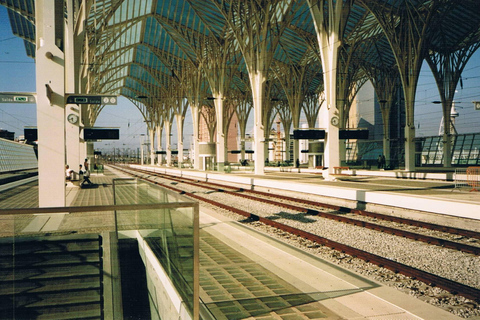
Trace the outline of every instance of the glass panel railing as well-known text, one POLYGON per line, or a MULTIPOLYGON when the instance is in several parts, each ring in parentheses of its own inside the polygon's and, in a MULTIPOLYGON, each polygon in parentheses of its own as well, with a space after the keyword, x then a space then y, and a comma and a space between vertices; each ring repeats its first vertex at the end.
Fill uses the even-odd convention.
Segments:
POLYGON ((198 296, 195 290, 198 286, 198 206, 193 206, 190 200, 168 190, 135 178, 127 178, 123 179, 113 179, 114 203, 119 204, 149 203, 153 201, 158 201, 164 204, 162 211, 151 212, 143 210, 141 214, 133 216, 118 210, 116 214, 117 231, 121 233, 127 230, 138 230, 138 233, 158 260, 180 296, 189 310, 196 310, 195 302, 198 296))
MULTIPOLYGON (((145 266, 148 291, 147 297, 160 297, 158 279, 161 272, 156 266, 162 266, 182 301, 180 306, 174 306, 169 310, 177 309, 179 319, 198 319, 198 205, 176 195, 162 194, 164 200, 179 200, 160 203, 134 203, 121 197, 121 189, 117 188, 117 206, 67 207, 0 210, 0 268, 2 272, 2 284, 0 290, 7 306, 1 313, 8 318, 28 319, 34 314, 53 319, 63 312, 74 314, 76 318, 92 318, 117 319, 124 309, 122 305, 122 287, 125 279, 133 275, 123 272, 122 266, 124 262, 118 253, 117 245, 126 239, 138 240, 139 253, 145 266)), ((155 191, 138 183, 125 188, 136 188, 138 199, 155 191)), ((156 312, 161 308, 151 308, 150 312, 156 312)))

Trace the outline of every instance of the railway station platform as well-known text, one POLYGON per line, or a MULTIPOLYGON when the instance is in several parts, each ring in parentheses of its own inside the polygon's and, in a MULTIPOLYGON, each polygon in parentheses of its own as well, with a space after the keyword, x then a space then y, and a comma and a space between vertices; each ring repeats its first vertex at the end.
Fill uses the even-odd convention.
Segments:
POLYGON ((263 175, 255 175, 251 171, 233 170, 228 173, 222 173, 206 171, 199 171, 146 165, 134 167, 202 180, 215 181, 237 184, 260 190, 267 190, 275 189, 294 194, 299 193, 315 196, 320 201, 353 209, 367 210, 385 214, 392 214, 402 217, 418 219, 434 223, 443 224, 480 231, 480 191, 472 191, 472 186, 464 186, 460 187, 452 179, 454 173, 441 171, 408 173, 402 171, 364 170, 357 170, 354 175, 350 172, 325 179, 321 170, 292 168, 281 170, 277 168, 272 168, 263 175))
MULTIPOLYGON (((263 234, 206 208, 200 208, 200 296, 206 308, 202 315, 202 319, 385 319, 460 319, 450 313, 421 301, 397 290, 335 265, 263 234)), ((68 187, 67 196, 69 206, 98 205, 113 205, 112 188, 112 178, 125 177, 123 172, 108 168, 104 174, 92 175, 91 179, 96 185, 90 188, 68 187)), ((319 183, 317 175, 290 173, 286 177, 279 173, 272 173, 260 178, 269 182, 295 183, 309 185, 319 183)), ((27 204, 22 200, 22 193, 27 192, 33 197, 34 184, 22 189, 16 187, 17 194, 11 193, 9 199, 0 199, 0 208, 11 207, 21 207, 27 204)), ((224 177, 254 179, 255 183, 260 183, 259 177, 249 174, 223 174, 224 177)), ((69 216, 65 215, 60 223, 54 224, 68 223, 69 216)), ((202 172, 190 171, 190 175, 202 172)), ((326 182, 326 187, 334 182, 326 182)), ((161 168, 168 171, 176 169, 161 168)), ((341 181, 343 188, 346 182, 341 181)), ((373 184, 372 188, 379 188, 373 184)))

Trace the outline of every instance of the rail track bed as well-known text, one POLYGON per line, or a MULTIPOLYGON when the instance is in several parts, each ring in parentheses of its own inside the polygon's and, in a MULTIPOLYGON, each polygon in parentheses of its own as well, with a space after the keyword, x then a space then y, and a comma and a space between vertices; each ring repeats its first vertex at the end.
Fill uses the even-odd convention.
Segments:
MULTIPOLYGON (((162 186, 235 214, 252 224, 260 223, 277 229, 277 237, 306 239, 310 248, 326 246, 340 252, 340 256, 348 255, 432 286, 473 301, 461 300, 471 308, 471 312, 480 314, 478 304, 480 300, 480 234, 472 231, 363 211, 350 209, 298 198, 288 197, 284 195, 243 189, 239 187, 203 182, 193 179, 155 174, 149 171, 133 171, 132 169, 118 168, 148 181, 162 186)), ((416 291, 411 294, 421 294, 416 291)))

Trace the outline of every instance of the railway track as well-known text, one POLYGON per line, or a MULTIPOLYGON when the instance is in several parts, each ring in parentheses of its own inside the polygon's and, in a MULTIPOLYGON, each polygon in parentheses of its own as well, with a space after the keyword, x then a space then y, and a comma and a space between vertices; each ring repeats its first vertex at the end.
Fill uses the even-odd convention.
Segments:
MULTIPOLYGON (((139 173, 149 175, 141 179, 167 188, 190 197, 209 204, 238 214, 254 221, 258 221, 278 229, 312 241, 318 244, 326 246, 352 256, 418 280, 428 284, 465 297, 473 300, 480 301, 480 290, 476 288, 424 271, 369 252, 355 248, 279 222, 208 198, 208 196, 202 196, 198 193, 187 192, 171 185, 160 183, 150 178, 155 175, 153 172, 134 169, 139 173)), ((298 205, 283 203, 269 199, 261 199, 260 196, 272 198, 312 206, 319 206, 317 202, 256 191, 246 190, 236 187, 202 182, 193 179, 162 176, 160 177, 179 183, 189 183, 200 187, 234 196, 238 196, 304 213, 359 226, 407 238, 466 252, 472 254, 479 255, 480 248, 437 238, 421 235, 403 230, 378 225, 345 217, 315 209, 307 209, 298 205)), ((472 231, 429 224, 423 222, 418 224, 429 229, 463 235, 468 235, 472 238, 478 239, 480 235, 472 231)), ((371 215, 380 220, 378 215, 364 211, 354 210, 336 206, 321 204, 322 208, 342 212, 351 212, 365 216, 371 215)), ((411 225, 417 225, 414 220, 400 219, 411 225)), ((117 168, 132 175, 132 169, 117 168)), ((390 217, 386 216, 382 219, 388 221, 390 217)))
MULTIPOLYGON (((431 236, 360 220, 337 214, 339 213, 351 213, 372 218, 425 229, 476 239, 480 239, 480 233, 469 230, 439 225, 426 222, 418 221, 370 212, 362 210, 353 209, 302 199, 271 193, 242 189, 235 187, 209 182, 201 182, 196 180, 183 177, 181 178, 162 175, 162 178, 181 183, 188 183, 200 186, 213 191, 219 191, 236 197, 240 197, 273 205, 282 207, 286 209, 318 216, 348 224, 359 226, 369 229, 435 245, 476 255, 480 255, 480 247, 431 236), (331 213, 321 209, 328 209, 337 213, 331 213), (283 201, 279 202, 275 200, 270 200, 271 198, 283 201), (305 205, 311 207, 306 209, 305 205), (320 210, 314 208, 321 208, 320 210)), ((151 175, 150 171, 135 169, 141 172, 151 175)))

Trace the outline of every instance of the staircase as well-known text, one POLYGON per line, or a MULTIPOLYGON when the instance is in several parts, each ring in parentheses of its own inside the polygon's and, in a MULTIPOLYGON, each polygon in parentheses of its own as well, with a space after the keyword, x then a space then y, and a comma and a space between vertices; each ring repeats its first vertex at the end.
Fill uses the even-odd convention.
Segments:
POLYGON ((79 236, 14 239, 3 239, 0 243, 0 319, 103 319, 102 250, 102 238, 98 235, 83 235, 79 236))

